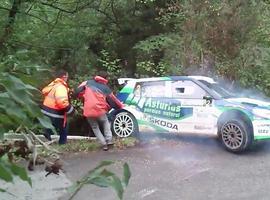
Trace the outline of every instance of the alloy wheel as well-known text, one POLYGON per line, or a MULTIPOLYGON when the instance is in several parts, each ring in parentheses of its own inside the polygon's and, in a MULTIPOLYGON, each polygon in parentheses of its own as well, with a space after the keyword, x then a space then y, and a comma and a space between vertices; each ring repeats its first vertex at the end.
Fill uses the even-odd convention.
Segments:
POLYGON ((237 125, 233 123, 226 123, 222 128, 222 139, 227 147, 231 149, 236 149, 240 147, 243 141, 243 133, 240 127, 237 125))
POLYGON ((116 117, 113 122, 113 127, 114 133, 120 137, 127 137, 131 135, 134 131, 134 121, 132 117, 128 113, 124 112, 125 113, 120 113, 116 115, 116 117))

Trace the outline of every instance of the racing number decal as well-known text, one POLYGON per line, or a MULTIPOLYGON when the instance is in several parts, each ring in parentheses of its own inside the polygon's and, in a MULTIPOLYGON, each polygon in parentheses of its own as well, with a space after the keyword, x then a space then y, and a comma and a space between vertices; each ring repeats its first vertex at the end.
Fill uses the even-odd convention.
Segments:
POLYGON ((211 100, 207 99, 205 103, 206 107, 208 105, 211 105, 211 100))

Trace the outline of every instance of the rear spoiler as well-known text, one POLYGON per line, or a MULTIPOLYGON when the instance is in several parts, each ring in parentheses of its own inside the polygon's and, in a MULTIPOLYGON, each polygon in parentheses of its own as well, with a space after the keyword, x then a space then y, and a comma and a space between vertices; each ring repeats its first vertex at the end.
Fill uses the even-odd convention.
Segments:
POLYGON ((119 78, 118 80, 118 84, 122 85, 127 83, 128 81, 137 80, 134 78, 119 78))

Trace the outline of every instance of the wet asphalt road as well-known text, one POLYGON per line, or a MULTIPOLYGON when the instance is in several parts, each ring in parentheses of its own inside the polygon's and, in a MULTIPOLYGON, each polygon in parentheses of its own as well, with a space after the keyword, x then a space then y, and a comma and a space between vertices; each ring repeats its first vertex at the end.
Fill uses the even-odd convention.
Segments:
MULTIPOLYGON (((132 175, 128 186, 124 194, 124 200, 138 200, 142 199, 149 200, 212 200, 270 199, 270 141, 261 142, 255 146, 252 150, 240 155, 230 153, 225 151, 217 139, 213 136, 183 135, 179 136, 164 134, 158 137, 155 135, 145 134, 139 146, 123 150, 111 150, 107 152, 102 151, 82 154, 69 155, 66 159, 65 169, 67 176, 70 180, 75 181, 92 169, 102 160, 114 160, 118 162, 111 169, 121 175, 121 167, 124 162, 128 163, 131 169, 132 175)), ((117 199, 115 192, 111 189, 97 187, 92 185, 85 186, 76 196, 75 200, 93 199, 106 200, 113 200, 117 199)), ((68 199, 65 195, 61 200, 68 199)))

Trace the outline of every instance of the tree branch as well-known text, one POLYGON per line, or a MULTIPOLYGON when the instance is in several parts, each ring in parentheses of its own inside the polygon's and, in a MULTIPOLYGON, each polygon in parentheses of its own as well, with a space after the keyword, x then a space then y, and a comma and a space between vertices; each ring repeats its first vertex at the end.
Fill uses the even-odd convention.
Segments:
POLYGON ((47 144, 40 139, 35 133, 28 129, 29 130, 27 130, 30 135, 31 135, 41 144, 48 150, 54 152, 58 154, 59 154, 61 153, 57 150, 49 146, 47 145, 49 144, 47 144))
POLYGON ((114 0, 111 0, 111 8, 113 15, 115 19, 114 21, 116 25, 119 29, 120 31, 121 29, 121 27, 120 27, 118 18, 115 11, 114 4, 114 0))
POLYGON ((11 9, 7 8, 0 6, 0 9, 8 11, 11 11, 9 10, 11 9))
POLYGON ((52 32, 56 26, 61 15, 61 11, 58 11, 54 24, 52 25, 45 36, 49 35, 51 32, 52 34, 52 32))
POLYGON ((13 40, 12 42, 15 43, 19 44, 18 45, 30 47, 44 49, 54 49, 54 50, 58 49, 62 50, 71 51, 75 49, 66 47, 61 47, 45 46, 41 46, 33 45, 33 43, 25 43, 27 42, 13 40))
POLYGON ((28 13, 31 11, 32 7, 36 4, 35 3, 36 2, 32 3, 25 13, 29 14, 28 13))
POLYGON ((77 11, 76 9, 71 11, 69 10, 64 9, 54 5, 54 4, 49 3, 45 2, 40 2, 41 4, 47 6, 58 10, 66 13, 73 14, 77 11))
MULTIPOLYGON (((29 16, 37 19, 49 25, 51 24, 47 21, 35 15, 28 13, 30 11, 25 12, 17 11, 17 13, 25 14, 29 16)), ((9 10, 11 9, 7 8, 0 6, 0 9, 8 11, 11 11, 9 10)))
POLYGON ((76 3, 76 5, 75 9, 71 10, 68 10, 61 7, 55 5, 55 4, 42 1, 41 3, 40 1, 41 4, 52 8, 60 11, 66 13, 71 14, 75 14, 75 13, 87 8, 89 8, 87 7, 95 2, 95 0, 91 0, 93 1, 90 1, 81 6, 79 6, 79 2, 78 1, 73 3, 76 3))
POLYGON ((112 18, 109 14, 104 11, 99 9, 100 8, 92 8, 95 10, 100 13, 104 15, 111 21, 116 24, 118 23, 116 22, 115 19, 112 18))

